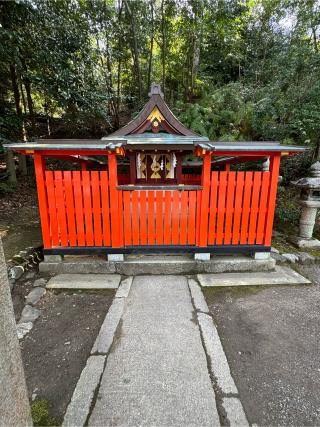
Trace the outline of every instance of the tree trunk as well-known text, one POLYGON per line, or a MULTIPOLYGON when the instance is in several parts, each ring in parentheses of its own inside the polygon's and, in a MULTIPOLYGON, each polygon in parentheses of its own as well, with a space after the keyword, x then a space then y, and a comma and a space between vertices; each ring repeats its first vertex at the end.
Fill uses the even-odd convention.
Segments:
POLYGON ((6 153, 5 159, 6 163, 6 168, 7 172, 9 175, 8 181, 13 184, 16 184, 17 182, 15 166, 14 155, 12 151, 10 150, 9 149, 6 153))
POLYGON ((28 108, 31 120, 32 130, 34 136, 36 131, 35 118, 33 104, 33 102, 31 92, 31 84, 29 80, 30 79, 25 79, 24 82, 25 90, 26 88, 27 102, 28 108))
MULTIPOLYGON (((20 127, 20 137, 22 141, 26 140, 25 128, 24 127, 21 107, 20 102, 20 94, 18 84, 16 71, 16 67, 14 64, 10 64, 10 70, 12 86, 14 97, 15 103, 16 113, 21 122, 20 127)), ((19 160, 18 168, 21 173, 23 176, 27 175, 27 168, 26 159, 24 155, 19 154, 18 156, 19 160)))
POLYGON ((119 30, 118 43, 118 53, 117 74, 117 100, 116 104, 117 116, 118 120, 117 127, 121 126, 120 125, 119 115, 120 113, 120 104, 121 82, 121 54, 120 56, 122 42, 122 38, 121 19, 123 7, 123 3, 122 0, 118 0, 118 10, 119 8, 118 17, 118 26, 119 30))
POLYGON ((165 95, 165 53, 166 49, 165 42, 166 44, 165 35, 165 24, 164 5, 164 1, 166 0, 162 0, 161 5, 161 25, 162 45, 162 70, 162 90, 165 95))
POLYGON ((127 10, 130 17, 131 28, 132 32, 132 45, 133 43, 132 51, 134 62, 134 67, 137 75, 138 85, 138 93, 139 101, 141 101, 142 97, 142 86, 141 75, 139 59, 139 54, 136 35, 136 31, 134 17, 132 13, 127 0, 124 0, 125 5, 127 10))
POLYGON ((8 280, 7 272, 7 268, 4 257, 2 242, 0 237, 0 340, 0 361, 1 395, 0 404, 1 424, 9 427, 14 426, 32 426, 32 422, 26 384, 21 355, 17 334, 12 301, 8 280))
POLYGON ((20 82, 20 90, 22 99, 23 109, 24 114, 26 115, 27 113, 26 103, 25 96, 23 89, 22 82, 20 82))
POLYGON ((151 11, 151 31, 150 50, 148 68, 147 87, 147 90, 148 92, 151 86, 152 65, 153 55, 154 35, 154 13, 153 0, 150 1, 151 11))

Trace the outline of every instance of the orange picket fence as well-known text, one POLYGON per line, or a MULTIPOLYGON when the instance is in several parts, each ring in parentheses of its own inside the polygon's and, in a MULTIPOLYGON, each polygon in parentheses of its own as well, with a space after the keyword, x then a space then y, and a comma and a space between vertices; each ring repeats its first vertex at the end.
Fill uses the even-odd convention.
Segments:
POLYGON ((45 248, 66 247, 125 247, 149 245, 154 246, 169 245, 178 246, 253 245, 270 245, 276 192, 271 190, 271 172, 211 172, 211 180, 200 190, 123 190, 117 188, 114 180, 109 179, 107 171, 44 171, 44 184, 39 194, 39 200, 45 248))

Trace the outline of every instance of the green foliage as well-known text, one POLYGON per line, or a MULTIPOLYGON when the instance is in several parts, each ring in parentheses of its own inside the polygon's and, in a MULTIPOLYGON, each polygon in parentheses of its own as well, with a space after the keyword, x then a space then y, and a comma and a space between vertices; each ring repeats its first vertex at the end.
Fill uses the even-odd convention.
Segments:
POLYGON ((116 0, 81 0, 67 1, 17 0, 0 3, 0 136, 12 140, 23 137, 43 136, 49 131, 42 120, 59 118, 61 127, 55 134, 66 137, 102 135, 119 126, 122 113, 127 117, 143 105, 152 81, 160 82, 165 93, 166 100, 175 110, 180 119, 195 131, 212 139, 235 141, 242 140, 288 140, 320 150, 320 59, 319 46, 320 14, 319 2, 294 0, 252 0, 248 1, 228 0, 116 0))
POLYGON ((275 218, 278 224, 280 223, 287 224, 291 226, 291 231, 293 226, 297 226, 299 222, 300 212, 300 208, 298 202, 298 198, 296 193, 294 189, 288 190, 288 188, 279 185, 278 189, 276 209, 275 214, 275 218))
POLYGON ((31 410, 32 418, 34 426, 56 426, 61 424, 61 421, 49 415, 49 405, 48 401, 43 399, 39 399, 34 401, 31 406, 31 410))

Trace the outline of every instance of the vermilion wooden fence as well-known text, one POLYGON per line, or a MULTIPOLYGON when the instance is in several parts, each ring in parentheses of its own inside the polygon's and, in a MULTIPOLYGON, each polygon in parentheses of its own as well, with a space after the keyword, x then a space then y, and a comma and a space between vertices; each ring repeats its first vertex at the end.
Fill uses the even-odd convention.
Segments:
POLYGON ((194 245, 199 246, 226 245, 247 245, 268 244, 271 238, 275 193, 271 191, 271 172, 211 172, 211 182, 202 190, 181 191, 177 190, 136 190, 132 191, 117 189, 113 180, 109 179, 107 171, 45 171, 44 177, 45 181, 43 197, 39 198, 45 248, 85 246, 125 247, 147 245, 194 245))

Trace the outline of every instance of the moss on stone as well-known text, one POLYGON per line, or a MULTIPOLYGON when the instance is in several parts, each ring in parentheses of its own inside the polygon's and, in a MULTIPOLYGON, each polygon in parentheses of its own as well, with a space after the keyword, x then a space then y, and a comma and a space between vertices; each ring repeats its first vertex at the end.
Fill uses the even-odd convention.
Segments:
POLYGON ((36 399, 31 405, 31 412, 34 426, 56 426, 61 425, 62 422, 63 421, 55 417, 52 417, 49 413, 49 403, 47 400, 43 399, 36 399))

